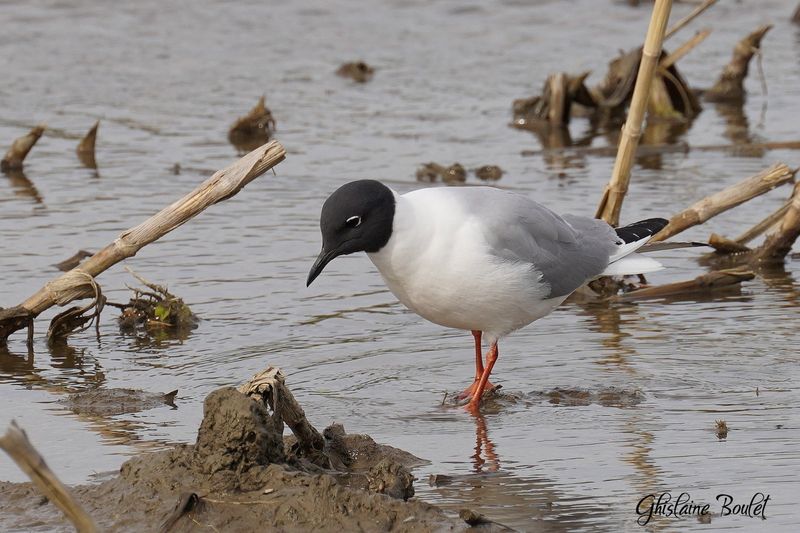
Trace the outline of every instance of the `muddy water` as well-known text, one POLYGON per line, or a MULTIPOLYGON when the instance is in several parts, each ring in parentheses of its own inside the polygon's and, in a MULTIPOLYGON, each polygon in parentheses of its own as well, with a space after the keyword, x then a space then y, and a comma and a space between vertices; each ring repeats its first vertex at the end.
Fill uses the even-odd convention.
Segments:
MULTIPOLYGON (((798 413, 798 260, 720 297, 594 307, 569 305, 503 341, 495 379, 514 395, 477 419, 439 405, 445 391, 457 391, 472 379, 471 336, 428 324, 396 303, 365 256, 348 257, 335 261, 309 290, 303 281, 319 246, 316 217, 325 195, 352 178, 380 178, 403 192, 418 187, 413 174, 419 163, 499 164, 506 172, 500 183, 564 212, 592 214, 614 160, 572 152, 522 155, 543 148, 537 137, 508 127, 512 99, 537 93, 548 72, 594 70, 589 82, 598 83, 608 58, 641 42, 649 11, 606 0, 566 3, 505 1, 492 4, 385 0, 364 6, 356 2, 157 3, 143 2, 106 6, 91 2, 7 2, 2 5, 0 137, 4 146, 38 121, 50 124, 21 175, 0 176, 0 305, 16 305, 57 273, 51 266, 82 248, 96 250, 237 157, 225 129, 265 92, 289 156, 276 170, 126 262, 143 276, 169 284, 204 320, 187 338, 152 341, 118 334, 112 309, 103 316, 99 339, 89 332, 72 337, 67 346, 48 347, 42 337, 51 311, 40 322, 32 355, 18 334, 0 354, 0 425, 17 418, 62 479, 75 484, 117 467, 131 454, 167 443, 193 441, 201 416, 201 399, 216 387, 241 381, 270 363, 286 370, 295 394, 319 427, 334 420, 431 461, 418 471, 418 496, 451 508, 472 507, 503 523, 524 530, 637 530, 635 504, 648 493, 685 491, 718 514, 717 493, 731 494, 740 502, 760 491, 772 495, 766 513, 770 530, 789 529, 797 517, 800 420, 798 413), (72 413, 62 401, 66 393, 99 387, 178 391, 176 405, 108 417, 72 413), (81 167, 73 152, 77 139, 100 117, 97 172, 81 167), (378 68, 372 83, 356 85, 332 74, 340 63, 359 57, 378 68), (587 391, 576 400, 555 402, 547 393, 557 388, 587 391), (451 485, 427 487, 429 473, 454 476, 451 485), (715 419, 725 419, 731 431, 724 442, 714 436, 715 419)), ((795 2, 747 1, 718 5, 702 19, 715 33, 679 65, 692 86, 710 86, 735 42, 762 22, 776 25, 763 44, 768 97, 754 76, 747 80, 750 98, 741 114, 707 105, 692 127, 667 139, 692 146, 797 139, 800 110, 800 30, 787 22, 795 2)), ((623 214, 625 220, 669 214, 778 160, 797 166, 797 151, 731 155, 712 151, 689 151, 639 159, 623 214)), ((789 190, 773 192, 686 235, 701 240, 712 230, 734 237, 783 201, 789 190)), ((704 271, 687 251, 663 253, 668 270, 652 275, 656 283, 692 278, 704 271)), ((691 518, 655 524, 657 528, 752 529, 764 525, 755 519, 714 516, 710 526, 691 518)), ((119 266, 99 278, 111 300, 124 301, 129 275, 119 266)), ((571 126, 572 141, 605 147, 610 140, 578 118, 571 126)), ((3 458, 0 479, 23 480, 15 466, 3 458)), ((697 23, 669 43, 673 48, 702 24, 697 23)), ((692 6, 677 4, 676 17, 692 6)))

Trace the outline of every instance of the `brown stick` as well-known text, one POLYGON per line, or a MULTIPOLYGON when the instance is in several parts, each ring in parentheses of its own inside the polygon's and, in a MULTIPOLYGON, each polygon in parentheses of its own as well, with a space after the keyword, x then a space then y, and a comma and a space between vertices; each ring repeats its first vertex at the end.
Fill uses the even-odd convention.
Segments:
POLYGON ((20 305, 5 311, 0 311, 0 341, 5 340, 11 334, 27 324, 20 325, 20 313, 26 314, 30 320, 54 305, 64 305, 70 301, 91 294, 86 274, 93 278, 117 263, 136 254, 138 250, 180 226, 210 206, 233 196, 251 181, 285 159, 285 150, 278 142, 273 141, 254 150, 230 166, 217 172, 190 193, 137 226, 126 231, 114 241, 75 268, 50 282, 20 305))
POLYGON ((12 421, 5 435, 0 438, 0 446, 29 477, 42 494, 62 511, 80 533, 94 533, 97 528, 92 518, 74 498, 66 487, 49 468, 44 459, 33 446, 30 442, 25 432, 17 425, 16 421, 12 421))
POLYGON ((667 30, 664 39, 668 39, 673 35, 714 4, 715 4, 717 0, 706 0, 704 3, 698 6, 690 13, 687 16, 680 20, 667 30))
MULTIPOLYGON (((714 248, 716 253, 731 254, 749 252, 750 248, 733 240, 727 238, 716 233, 712 233, 708 240, 708 244, 714 248)), ((713 256, 715 254, 709 254, 713 256)))
POLYGON ((794 190, 790 206, 783 218, 779 229, 775 232, 767 236, 763 245, 755 250, 751 263, 782 262, 787 254, 791 251, 792 246, 800 234, 800 184, 796 184, 794 190))
POLYGON ((324 446, 324 438, 308 421, 302 408, 285 384, 285 376, 279 368, 269 367, 255 375, 249 380, 238 388, 239 392, 257 399, 272 406, 274 413, 284 422, 288 425, 296 437, 301 450, 305 452, 322 451, 324 446))
POLYGON ((611 297, 611 301, 626 301, 642 299, 661 298, 700 293, 704 293, 723 288, 731 288, 755 277, 753 272, 742 270, 721 270, 712 272, 699 276, 692 280, 678 282, 652 287, 647 287, 611 297))
POLYGON ((597 210, 596 217, 601 218, 614 227, 618 224, 621 208, 630 180, 630 174, 639 140, 653 77, 661 52, 663 39, 672 4, 672 0, 656 0, 647 33, 627 120, 623 128, 611 180, 604 190, 603 196, 597 210))
POLYGON ((743 102, 745 95, 744 80, 748 72, 749 63, 754 54, 760 50, 760 43, 772 26, 768 24, 760 27, 736 44, 731 61, 725 66, 717 82, 705 92, 704 97, 710 101, 743 102))
POLYGON ((652 238, 651 243, 664 240, 681 232, 693 226, 703 223, 714 216, 790 181, 793 179, 795 172, 784 164, 778 163, 753 176, 746 179, 733 186, 707 197, 671 218, 667 226, 652 238))
POLYGON ((22 169, 24 160, 30 151, 45 131, 46 126, 43 124, 33 128, 25 135, 16 139, 12 144, 0 163, 0 170, 13 170, 22 169))
POLYGON ((708 28, 704 28, 696 33, 693 37, 679 47, 661 60, 658 66, 663 69, 667 69, 681 59, 709 36, 712 30, 708 28))

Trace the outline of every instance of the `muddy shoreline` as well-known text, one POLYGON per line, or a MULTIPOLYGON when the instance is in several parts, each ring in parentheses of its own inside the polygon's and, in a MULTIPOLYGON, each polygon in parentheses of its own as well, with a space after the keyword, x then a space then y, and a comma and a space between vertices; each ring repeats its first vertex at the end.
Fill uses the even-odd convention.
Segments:
MULTIPOLYGON (((445 513, 442 509, 414 498, 413 477, 409 469, 427 462, 394 447, 378 444, 368 435, 347 434, 342 424, 332 424, 323 432, 325 444, 318 454, 305 453, 296 436, 283 436, 283 413, 271 413, 264 404, 229 386, 210 393, 204 403, 204 416, 195 444, 177 445, 166 450, 141 454, 125 462, 116 475, 98 483, 73 486, 72 493, 103 530, 126 531, 193 531, 199 527, 228 531, 253 531, 262 527, 283 531, 463 531, 475 528, 485 531, 504 531, 503 527, 470 510, 463 511, 464 520, 445 513)), ((32 483, 1 482, 0 487, 0 507, 3 511, 3 527, 7 530, 73 531, 72 526, 57 508, 41 495, 32 483)))

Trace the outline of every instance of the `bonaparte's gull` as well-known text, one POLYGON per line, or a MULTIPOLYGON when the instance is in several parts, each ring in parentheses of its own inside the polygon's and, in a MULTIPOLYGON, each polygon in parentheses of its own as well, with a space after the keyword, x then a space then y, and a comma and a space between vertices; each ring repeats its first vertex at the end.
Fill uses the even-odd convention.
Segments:
POLYGON ((550 313, 580 286, 598 276, 648 273, 663 268, 658 261, 633 253, 668 223, 664 218, 649 219, 615 229, 602 220, 572 215, 560 216, 522 195, 491 187, 458 187, 426 188, 400 195, 376 180, 360 180, 343 185, 325 201, 321 213, 322 249, 307 278, 309 286, 329 262, 339 255, 365 251, 378 269, 389 289, 404 305, 427 320, 443 326, 471 331, 475 341, 475 381, 459 397, 470 400, 467 407, 475 411, 486 388, 492 386, 488 379, 498 356, 498 339, 550 313), (489 346, 484 367, 481 350, 481 337, 485 337, 489 346))

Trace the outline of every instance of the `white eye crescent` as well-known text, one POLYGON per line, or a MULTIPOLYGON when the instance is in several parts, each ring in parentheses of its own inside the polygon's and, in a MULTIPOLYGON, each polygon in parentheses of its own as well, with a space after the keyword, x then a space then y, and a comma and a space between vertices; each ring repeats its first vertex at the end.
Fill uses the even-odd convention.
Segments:
POLYGON ((359 216, 352 216, 347 219, 346 220, 346 225, 349 227, 353 228, 358 227, 361 223, 361 217, 359 216))

